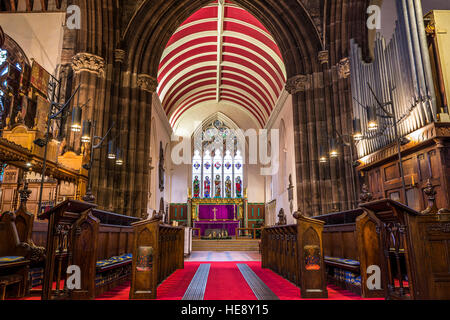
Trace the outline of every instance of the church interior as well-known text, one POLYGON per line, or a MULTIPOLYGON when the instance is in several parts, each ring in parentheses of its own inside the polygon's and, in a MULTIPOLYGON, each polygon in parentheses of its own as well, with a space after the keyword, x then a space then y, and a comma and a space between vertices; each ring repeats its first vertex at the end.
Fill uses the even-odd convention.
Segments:
POLYGON ((450 5, 444 0, 52 0, 0 0, 0 300, 387 300, 450 300, 450 33, 450 5))

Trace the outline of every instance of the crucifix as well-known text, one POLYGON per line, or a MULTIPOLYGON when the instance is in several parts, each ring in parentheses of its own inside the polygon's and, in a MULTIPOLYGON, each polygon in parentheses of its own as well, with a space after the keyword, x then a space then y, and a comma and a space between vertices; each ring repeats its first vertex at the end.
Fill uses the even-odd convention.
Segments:
POLYGON ((213 209, 214 217, 214 221, 216 221, 216 217, 217 209, 215 208, 213 209))

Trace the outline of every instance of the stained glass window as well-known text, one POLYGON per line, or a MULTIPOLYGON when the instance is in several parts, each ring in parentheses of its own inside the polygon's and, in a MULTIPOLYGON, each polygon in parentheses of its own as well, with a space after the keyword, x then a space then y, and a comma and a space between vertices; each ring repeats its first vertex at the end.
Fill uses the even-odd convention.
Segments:
POLYGON ((222 174, 223 168, 223 160, 221 154, 219 150, 215 150, 214 163, 213 173, 214 183, 214 197, 217 198, 221 198, 223 193, 222 194, 223 186, 222 174))
POLYGON ((242 192, 243 188, 243 160, 240 151, 238 150, 234 159, 233 163, 234 177, 233 181, 234 183, 235 197, 238 198, 242 198, 243 196, 242 192))
POLYGON ((213 167, 212 162, 212 158, 209 151, 206 151, 203 160, 203 197, 206 198, 211 198, 212 186, 213 185, 212 180, 212 169, 213 167))
POLYGON ((216 120, 202 131, 196 134, 201 134, 202 139, 194 139, 195 143, 195 149, 192 164, 192 194, 193 198, 242 198, 243 182, 243 160, 238 148, 237 138, 234 136, 233 132, 220 121, 216 120), (222 150, 226 150, 223 158, 222 150), (231 143, 226 143, 228 137, 231 143))
POLYGON ((233 175, 233 159, 229 150, 227 150, 224 159, 223 171, 224 173, 223 178, 224 176, 224 197, 227 198, 232 198, 233 194, 233 181, 232 183, 233 175))
POLYGON ((202 188, 201 189, 202 175, 202 158, 199 151, 197 149, 194 154, 192 165, 192 180, 193 186, 192 184, 193 196, 194 198, 198 198, 200 197, 202 188))

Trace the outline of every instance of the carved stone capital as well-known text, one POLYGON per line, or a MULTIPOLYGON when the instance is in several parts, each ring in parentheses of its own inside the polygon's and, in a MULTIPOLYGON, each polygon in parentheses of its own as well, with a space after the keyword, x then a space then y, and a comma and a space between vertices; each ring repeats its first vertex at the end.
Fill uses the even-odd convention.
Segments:
POLYGON ((72 67, 75 73, 78 73, 84 71, 95 73, 101 75, 104 73, 105 65, 105 60, 101 57, 92 54, 86 53, 77 53, 72 59, 72 67))
POLYGON ((119 63, 123 63, 125 59, 126 55, 126 52, 124 50, 120 49, 115 49, 114 54, 114 56, 115 62, 119 63))
POLYGON ((311 86, 311 82, 308 76, 306 75, 297 75, 287 80, 286 87, 285 87, 289 94, 293 94, 304 91, 308 90, 311 86))
POLYGON ((341 59, 338 65, 338 72, 339 78, 347 78, 349 77, 351 72, 350 65, 350 60, 348 57, 346 58, 341 59))
POLYGON ((149 75, 145 74, 139 74, 137 77, 137 85, 141 90, 146 91, 150 93, 154 93, 156 91, 158 84, 157 79, 149 75))
POLYGON ((329 51, 327 50, 323 50, 318 53, 318 57, 320 64, 327 64, 329 61, 329 51))

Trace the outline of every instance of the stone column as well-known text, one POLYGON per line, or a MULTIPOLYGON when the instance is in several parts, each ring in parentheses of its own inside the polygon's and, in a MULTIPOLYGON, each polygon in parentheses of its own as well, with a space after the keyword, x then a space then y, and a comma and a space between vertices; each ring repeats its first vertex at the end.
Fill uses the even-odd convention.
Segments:
MULTIPOLYGON (((105 60, 101 57, 88 53, 83 52, 75 55, 72 59, 72 67, 75 79, 73 89, 75 90, 80 84, 80 89, 75 97, 73 106, 81 106, 85 105, 82 112, 82 121, 86 120, 97 121, 97 127, 94 135, 102 136, 103 130, 103 122, 100 118, 105 113, 104 106, 98 103, 98 99, 101 95, 101 80, 105 74, 105 60)), ((103 159, 99 158, 98 151, 93 153, 94 159, 93 168, 91 168, 92 182, 98 181, 94 178, 99 174, 99 168, 103 159)), ((70 132, 70 138, 74 151, 78 153, 81 151, 81 132, 78 133, 70 132)), ((93 183, 93 194, 97 196, 98 192, 98 186, 93 183)))
POLYGON ((306 214, 309 209, 309 203, 311 195, 310 182, 310 173, 308 169, 308 136, 306 116, 305 95, 305 91, 309 90, 311 86, 311 78, 307 75, 297 75, 287 80, 286 87, 287 92, 292 95, 293 107, 294 129, 294 139, 297 180, 297 194, 298 210, 306 214))
MULTIPOLYGON (((136 138, 135 143, 131 143, 130 147, 135 149, 134 166, 134 194, 132 194, 133 199, 132 203, 136 216, 143 216, 147 214, 148 196, 150 185, 149 179, 150 175, 149 161, 150 159, 150 140, 151 134, 157 134, 151 132, 152 104, 153 95, 156 91, 158 84, 156 78, 146 74, 137 74, 137 86, 140 90, 139 95, 139 109, 134 114, 136 118, 132 117, 131 126, 135 122, 136 138)), ((130 131, 134 128, 130 126, 130 131)))

